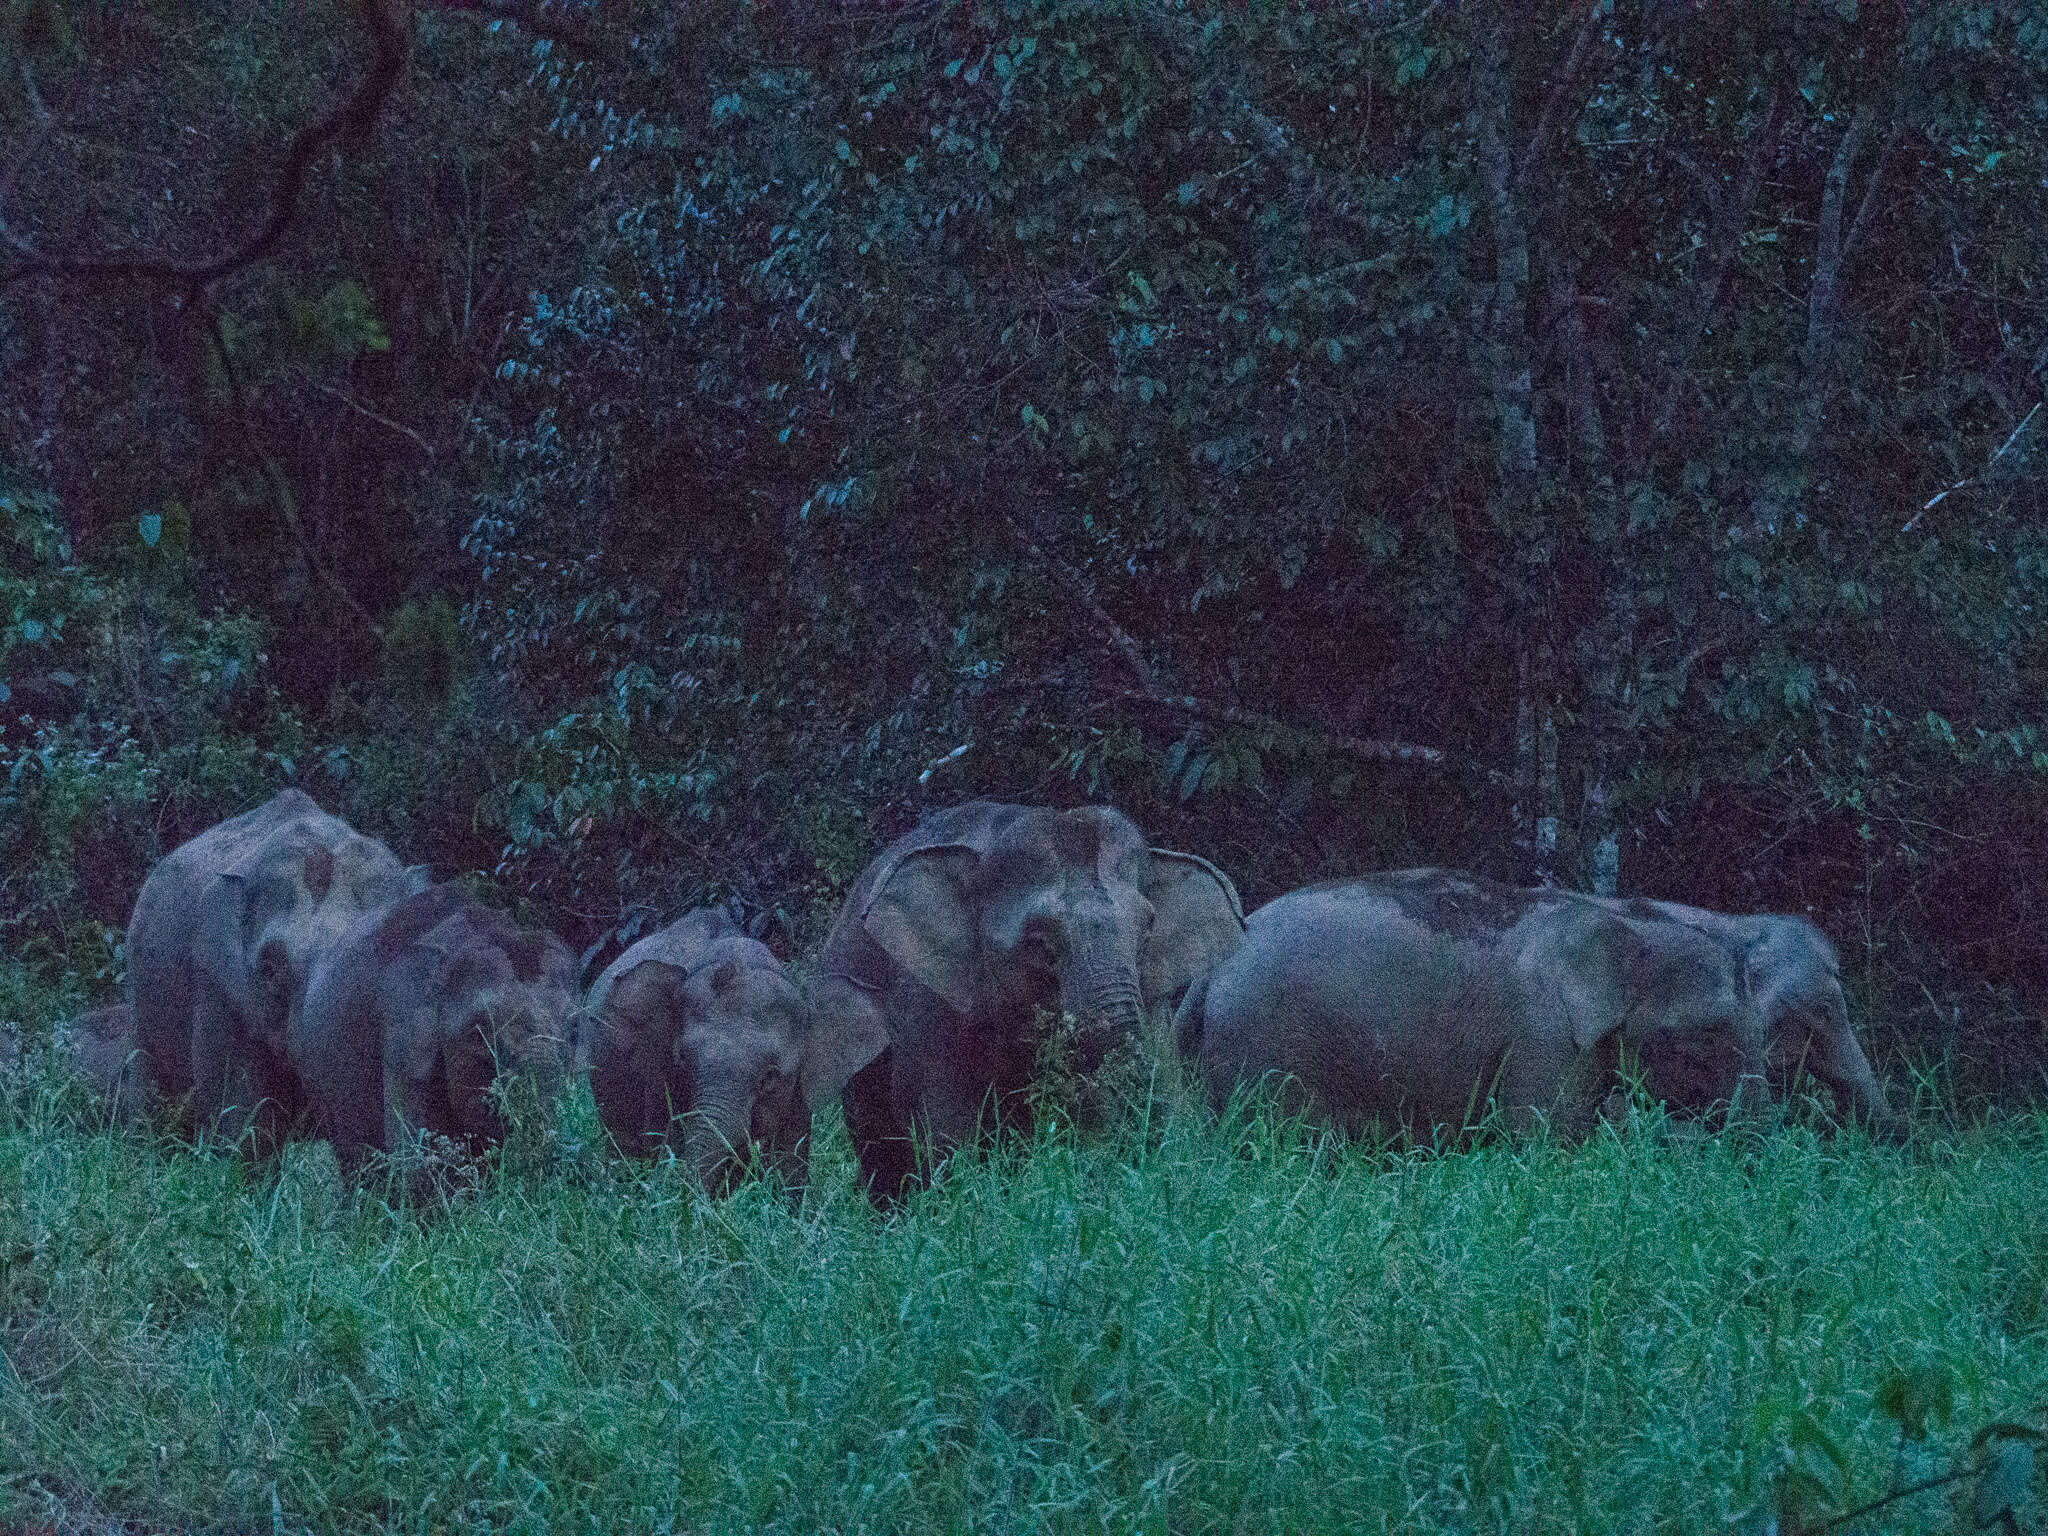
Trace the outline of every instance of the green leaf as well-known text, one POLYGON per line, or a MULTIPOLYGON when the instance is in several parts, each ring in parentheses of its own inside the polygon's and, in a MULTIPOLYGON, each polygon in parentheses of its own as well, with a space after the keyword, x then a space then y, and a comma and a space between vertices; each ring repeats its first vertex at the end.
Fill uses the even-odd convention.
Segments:
POLYGON ((1184 737, 1174 743, 1167 753, 1164 766, 1165 782, 1170 785, 1176 780, 1185 761, 1192 738, 1184 737))

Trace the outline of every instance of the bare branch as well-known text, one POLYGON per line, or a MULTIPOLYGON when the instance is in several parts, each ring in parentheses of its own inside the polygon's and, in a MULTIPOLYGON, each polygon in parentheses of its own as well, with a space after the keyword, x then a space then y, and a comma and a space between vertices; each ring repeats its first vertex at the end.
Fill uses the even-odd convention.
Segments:
POLYGON ((1662 438, 1670 428, 1687 377, 1717 308, 1722 288, 1755 204, 1766 166, 1774 159, 1782 127, 1786 93, 1782 82, 1773 86, 1762 127, 1751 140, 1735 187, 1714 201, 1713 215, 1689 305, 1679 329, 1662 400, 1651 428, 1653 438, 1662 438))
POLYGON ((1540 174, 1551 141, 1559 126, 1558 121, 1566 95, 1574 83, 1599 28, 1600 0, 1590 0, 1587 11, 1563 68, 1556 76, 1540 114, 1537 126, 1524 152, 1515 177, 1517 184, 1524 187, 1540 174))
POLYGON ((1827 174, 1819 217, 1813 277, 1809 297, 1809 322, 1806 346, 1806 361, 1810 388, 1831 362, 1834 322, 1838 306, 1838 283, 1845 253, 1843 223, 1848 179, 1870 125, 1871 113, 1867 103, 1857 106, 1827 174))
POLYGON ((1845 262, 1854 256, 1866 231, 1870 216, 1883 186, 1886 172, 1905 131, 1905 119, 1902 111, 1894 114, 1894 119, 1869 178, 1855 218, 1843 245, 1842 255, 1845 262))
POLYGON ((1049 572, 1074 602, 1088 612, 1105 634, 1126 665, 1148 693, 1156 693, 1159 685, 1157 677, 1136 641, 1096 600, 1091 585, 1081 573, 1045 549, 1010 514, 1004 513, 1004 521, 1007 529, 1020 549, 1049 572))
POLYGON ((1927 512, 1951 495, 1988 476, 1992 468, 2013 446, 2040 410, 2042 403, 2037 401, 2000 447, 1987 461, 1984 471, 1978 477, 1965 477, 1939 492, 1924 504, 1902 528, 1901 533, 1909 533, 1927 512))
POLYGON ((1437 765, 1444 761, 1445 752, 1435 747, 1328 733, 1229 705, 1183 695, 1167 695, 1147 690, 1121 690, 1110 695, 1110 701, 1123 702, 1222 724, 1273 731, 1314 740, 1347 754, 1372 760, 1437 765))
POLYGON ((429 458, 435 457, 435 449, 418 431, 363 405, 345 392, 325 383, 316 383, 315 387, 341 404, 374 422, 408 438, 429 458))
POLYGON ((210 314, 210 337, 228 387, 238 426, 250 451, 256 455, 270 480, 279 509, 300 546, 311 569, 370 634, 381 641, 384 632, 361 603, 320 559, 317 551, 297 512, 296 500, 281 466, 259 440, 249 412, 246 395, 217 309, 210 314))
POLYGON ((30 276, 47 275, 92 279, 132 278, 177 284, 193 293, 263 257, 281 238, 291 223, 315 158, 328 146, 353 144, 366 138, 402 73, 408 53, 408 37, 400 20, 398 0, 358 0, 357 11, 372 44, 372 56, 364 75, 350 94, 292 137, 274 179, 264 217, 254 230, 218 254, 197 260, 182 260, 157 253, 128 252, 55 255, 42 253, 0 226, 0 241, 21 264, 0 274, 0 288, 30 276))

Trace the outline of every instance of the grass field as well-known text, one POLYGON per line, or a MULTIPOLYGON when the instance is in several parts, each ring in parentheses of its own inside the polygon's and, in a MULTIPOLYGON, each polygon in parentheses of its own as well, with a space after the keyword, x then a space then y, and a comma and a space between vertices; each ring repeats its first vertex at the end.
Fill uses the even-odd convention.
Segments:
MULTIPOLYGON (((1791 1463, 1832 1484, 1840 1507, 1944 1470, 1986 1421, 2037 1418, 2048 1397, 2048 1118, 2022 1115, 1920 1137, 1901 1150, 1791 1124, 1760 1136, 1687 1139, 1643 1123, 1576 1148, 1495 1140, 1446 1156, 1328 1145, 1255 1116, 1223 1126, 1201 1115, 1078 1139, 1062 1131, 955 1168, 890 1220, 869 1211, 833 1114, 802 1211, 758 1186, 711 1204, 677 1166, 623 1167, 576 1145, 586 1107, 551 1170, 488 1169, 478 1189, 421 1212, 342 1187, 323 1148, 295 1146, 277 1178, 161 1139, 96 1130, 32 1064, 0 1113, 0 1528, 127 1529, 586 1531, 1724 1530, 1791 1463), (1955 1412, 1910 1445, 1877 1402, 1888 1373, 1912 1368, 1955 1412)), ((1952 1488, 1892 1503, 1863 1530, 1949 1529, 1952 1488)))

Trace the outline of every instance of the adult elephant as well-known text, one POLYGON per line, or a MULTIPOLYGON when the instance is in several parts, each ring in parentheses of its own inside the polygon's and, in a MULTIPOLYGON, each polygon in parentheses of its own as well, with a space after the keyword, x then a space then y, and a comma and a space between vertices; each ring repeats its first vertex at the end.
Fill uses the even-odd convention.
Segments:
POLYGON ((804 1080, 820 1071, 810 1007, 786 969, 764 945, 742 933, 724 911, 702 907, 629 947, 600 976, 590 991, 578 1052, 579 1067, 587 1071, 600 1116, 618 1146, 630 1154, 649 1155, 666 1145, 680 1122, 679 1144, 706 1187, 720 1193, 756 1158, 794 1188, 806 1181, 811 1110, 804 1080))
POLYGON ((1104 806, 1056 810, 975 801, 932 815, 878 856, 856 883, 824 945, 817 1007, 829 1068, 819 1074, 820 1103, 843 1084, 846 1120, 872 1197, 887 1200, 917 1172, 914 1141, 932 1158, 970 1139, 985 1120, 1018 1120, 1041 1040, 1034 1024, 1039 1007, 1056 1005, 1078 1021, 1095 1060, 1115 1041, 1144 1034, 1148 1012, 1162 1018, 1190 983, 1243 936, 1242 906, 1231 882, 1206 859, 1149 847, 1131 820, 1104 806))
POLYGON ((136 1038, 158 1090, 170 1101, 185 1100, 195 1129, 236 1136, 253 1124, 261 1145, 272 1145, 301 1107, 285 1044, 314 963, 365 915, 424 883, 423 871, 408 871, 382 843, 362 835, 297 789, 287 789, 261 806, 209 828, 158 862, 144 882, 128 929, 127 948, 136 1038))
MULTIPOLYGON (((1835 948, 1817 926, 1802 916, 1775 914, 1731 915, 1658 899, 1628 903, 1714 934, 1741 952, 1746 984, 1761 1020, 1771 1082, 1782 1086, 1803 1067, 1831 1090, 1844 1115, 1860 1117, 1873 1134, 1895 1140, 1905 1135, 1905 1119, 1891 1109, 1883 1088, 1851 1027, 1835 948)), ((1669 1069, 1669 1053, 1654 1041, 1643 1053, 1646 1075, 1669 1069)))
POLYGON ((348 936, 319 959, 290 1036, 290 1058, 308 1097, 316 1133, 330 1140, 345 1171, 354 1169, 369 1151, 399 1148, 406 1130, 431 1132, 477 1146, 502 1140, 501 1094, 526 1089, 536 1109, 550 1110, 573 1059, 579 992, 576 956, 552 933, 523 928, 451 882, 402 899, 360 920, 348 936))
POLYGON ((1554 890, 1523 890, 1454 871, 1420 870, 1319 884, 1281 897, 1251 915, 1243 944, 1192 989, 1176 1020, 1176 1039, 1219 1107, 1237 1085, 1278 1077, 1284 1105, 1343 1129, 1459 1130, 1494 1105, 1517 1130, 1545 1119, 1566 1138, 1585 1134, 1617 1079, 1620 1046, 1683 1040, 1701 1074, 1685 1090, 1696 1093, 1711 1079, 1730 1098, 1750 1096, 1763 1068, 1763 1038, 1734 949, 1701 928, 1554 890))

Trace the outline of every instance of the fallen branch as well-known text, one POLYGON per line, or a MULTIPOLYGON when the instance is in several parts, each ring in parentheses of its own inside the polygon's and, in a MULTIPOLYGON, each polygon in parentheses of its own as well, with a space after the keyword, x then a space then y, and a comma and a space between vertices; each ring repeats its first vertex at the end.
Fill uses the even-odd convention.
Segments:
POLYGON ((328 146, 365 138, 401 75, 409 49, 395 0, 359 0, 357 9, 372 44, 372 58, 362 78, 348 96, 292 137, 273 182, 264 218, 253 231, 217 254, 196 260, 182 260, 156 253, 128 252, 57 255, 41 253, 0 225, 0 245, 13 254, 21 264, 0 274, 0 287, 37 275, 94 278, 135 278, 178 285, 193 294, 259 259, 279 241, 291 223, 314 160, 328 146))
POLYGON ((1150 691, 1124 690, 1112 694, 1109 700, 1141 705, 1213 722, 1310 738, 1350 755, 1374 760, 1437 765, 1445 760, 1443 749, 1421 745, 1334 734, 1248 711, 1234 706, 1183 695, 1165 695, 1150 691))
POLYGON ((930 762, 918 776, 917 782, 922 785, 928 782, 935 771, 958 760, 971 750, 972 741, 962 744, 930 762))
POLYGON ((1928 511, 1954 493, 1970 486, 1988 475, 1991 469, 2012 447, 2041 408, 2042 402, 2036 402, 2003 444, 1987 461, 1984 471, 1973 477, 1966 477, 1937 493, 1923 505, 1901 529, 1902 534, 1910 532, 1928 511))

